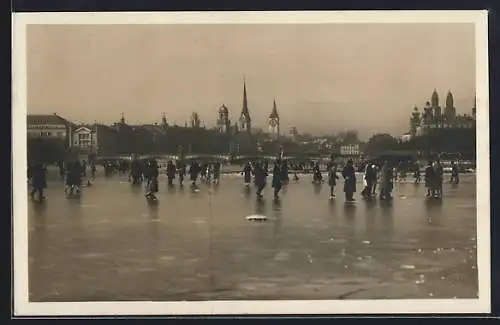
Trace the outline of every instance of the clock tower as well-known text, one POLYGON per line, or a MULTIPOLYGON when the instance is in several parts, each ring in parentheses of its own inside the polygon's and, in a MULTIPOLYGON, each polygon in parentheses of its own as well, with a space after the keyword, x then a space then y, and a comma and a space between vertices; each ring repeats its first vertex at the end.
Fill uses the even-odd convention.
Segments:
POLYGON ((278 140, 280 135, 280 122, 279 115, 277 111, 276 101, 274 99, 273 107, 272 111, 268 118, 269 133, 270 133, 272 139, 274 140, 278 140))

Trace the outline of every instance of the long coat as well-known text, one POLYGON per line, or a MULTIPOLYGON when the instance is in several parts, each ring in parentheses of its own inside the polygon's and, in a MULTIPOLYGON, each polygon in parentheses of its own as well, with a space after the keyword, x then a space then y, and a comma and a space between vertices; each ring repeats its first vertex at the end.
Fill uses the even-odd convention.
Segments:
POLYGON ((282 172, 281 168, 277 165, 276 165, 273 170, 272 187, 275 188, 280 188, 282 185, 282 172))
POLYGON ((342 172, 342 175, 345 180, 344 185, 344 192, 348 193, 350 192, 355 193, 356 191, 356 179, 355 170, 353 166, 352 165, 348 165, 346 166, 345 166, 342 172))
POLYGON ((46 178, 46 174, 45 169, 42 164, 37 164, 32 167, 32 175, 31 173, 33 187, 38 188, 45 188, 47 187, 46 178))

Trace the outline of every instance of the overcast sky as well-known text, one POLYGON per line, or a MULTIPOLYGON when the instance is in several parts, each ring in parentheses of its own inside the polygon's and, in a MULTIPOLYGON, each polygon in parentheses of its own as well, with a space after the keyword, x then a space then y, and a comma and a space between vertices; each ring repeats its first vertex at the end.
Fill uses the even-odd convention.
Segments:
POLYGON ((123 112, 128 123, 152 123, 160 120, 162 112, 166 113, 170 123, 185 124, 193 111, 197 111, 207 126, 214 126, 218 108, 222 103, 230 108, 231 119, 235 121, 241 113, 243 78, 246 74, 249 107, 254 126, 267 129, 267 119, 275 97, 281 120, 282 130, 286 132, 290 126, 296 126, 300 132, 310 132, 314 134, 332 133, 356 128, 364 138, 376 132, 402 133, 408 129, 409 116, 414 105, 422 106, 436 87, 443 102, 448 89, 454 93, 457 113, 471 113, 475 92, 475 67, 474 24, 321 24, 313 25, 30 25, 27 33, 28 113, 55 113, 75 122, 102 122, 108 124, 118 120, 123 112))

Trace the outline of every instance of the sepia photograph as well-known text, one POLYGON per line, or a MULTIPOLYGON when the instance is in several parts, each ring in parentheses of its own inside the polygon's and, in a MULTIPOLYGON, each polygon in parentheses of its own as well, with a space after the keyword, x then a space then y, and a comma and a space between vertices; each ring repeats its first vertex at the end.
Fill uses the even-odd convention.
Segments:
POLYGON ((14 282, 15 314, 28 315, 292 314, 488 312, 490 307, 489 149, 487 19, 486 11, 372 12, 42 13, 13 14, 13 100, 14 282))

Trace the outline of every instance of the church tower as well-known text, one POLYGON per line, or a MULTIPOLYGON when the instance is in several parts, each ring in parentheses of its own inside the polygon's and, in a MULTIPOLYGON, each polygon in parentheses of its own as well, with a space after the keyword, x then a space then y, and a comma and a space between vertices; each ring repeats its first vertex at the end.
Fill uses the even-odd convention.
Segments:
POLYGON ((223 133, 227 133, 229 132, 231 127, 231 123, 229 119, 229 110, 224 104, 219 108, 218 117, 216 123, 218 132, 223 133))
POLYGON ((161 126, 164 130, 168 128, 168 126, 169 126, 167 121, 166 114, 164 113, 162 113, 161 126))
POLYGON ((244 79, 243 100, 243 105, 242 110, 239 121, 240 123, 239 127, 241 131, 246 131, 249 135, 251 132, 251 120, 249 112, 248 104, 247 100, 246 83, 246 79, 244 79))
POLYGON ((276 101, 274 100, 273 104, 273 108, 271 113, 268 118, 269 132, 271 136, 272 139, 275 140, 279 139, 280 133, 280 124, 279 115, 277 111, 276 101))
POLYGON ((433 113, 436 122, 439 122, 441 118, 441 108, 439 105, 439 97, 436 89, 434 89, 431 99, 431 107, 433 111, 434 115, 433 113))
POLYGON ((447 122, 451 122, 455 120, 456 114, 456 110, 454 106, 454 100, 451 91, 449 91, 446 98, 445 109, 445 115, 447 122))

